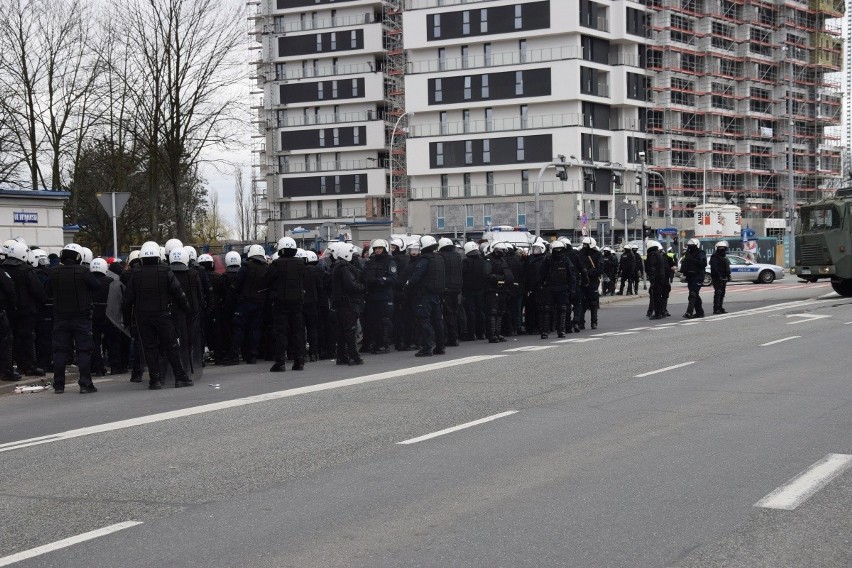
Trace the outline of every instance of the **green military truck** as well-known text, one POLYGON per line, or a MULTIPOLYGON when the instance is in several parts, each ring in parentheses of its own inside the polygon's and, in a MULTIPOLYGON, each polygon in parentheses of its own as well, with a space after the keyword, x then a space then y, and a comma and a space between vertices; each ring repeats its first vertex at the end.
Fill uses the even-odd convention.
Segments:
POLYGON ((795 236, 795 274, 808 282, 815 282, 821 279, 830 279, 833 289, 839 294, 846 297, 852 296, 852 187, 838 189, 833 197, 802 206, 795 236))

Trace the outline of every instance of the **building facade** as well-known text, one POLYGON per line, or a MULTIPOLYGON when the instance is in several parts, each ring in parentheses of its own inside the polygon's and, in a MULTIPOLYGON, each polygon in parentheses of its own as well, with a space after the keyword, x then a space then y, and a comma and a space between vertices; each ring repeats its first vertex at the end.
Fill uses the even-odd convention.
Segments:
POLYGON ((640 233, 642 202, 650 226, 689 228, 692 207, 703 200, 738 204, 754 229, 782 227, 790 171, 798 203, 834 188, 840 179, 841 154, 834 128, 839 125, 841 98, 832 73, 840 70, 842 0, 652 0, 648 2, 567 0, 253 0, 252 26, 257 42, 257 140, 254 183, 272 241, 296 227, 391 224, 400 231, 475 236, 497 225, 540 225, 545 234, 592 235, 606 243, 624 235, 623 202, 636 206, 641 214, 627 224, 632 239, 640 233), (569 165, 561 175, 547 165, 559 156, 569 165), (534 209, 536 187, 540 196, 539 212, 534 209))

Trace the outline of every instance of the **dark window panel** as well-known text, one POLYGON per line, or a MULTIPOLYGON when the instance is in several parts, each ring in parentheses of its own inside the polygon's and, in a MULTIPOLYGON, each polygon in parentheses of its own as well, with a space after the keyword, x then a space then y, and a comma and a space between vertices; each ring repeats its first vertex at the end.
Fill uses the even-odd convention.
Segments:
POLYGON ((322 129, 300 130, 292 130, 281 132, 281 149, 285 151, 326 148, 361 146, 366 145, 366 127, 361 126, 357 127, 331 127, 322 129), (355 131, 358 133, 356 142, 355 131), (335 129, 338 133, 335 138, 335 129))
POLYGON ((428 41, 499 34, 550 28, 550 0, 543 1, 520 4, 522 16, 520 27, 516 27, 516 5, 489 7, 481 9, 474 6, 467 9, 427 16, 427 37, 428 41), (481 10, 487 10, 484 18, 481 10), (439 19, 437 27, 435 19, 437 15, 439 19), (435 32, 440 29, 440 33, 435 32))
POLYGON ((518 89, 516 71, 465 76, 451 76, 438 79, 430 79, 428 85, 429 105, 451 104, 469 101, 500 100, 527 97, 549 96, 551 92, 551 68, 523 70, 522 81, 522 87, 518 89), (483 98, 483 78, 487 74, 487 96, 483 98), (465 88, 467 80, 469 84, 468 93, 465 88))
POLYGON ((278 57, 284 57, 298 55, 305 55, 346 51, 350 51, 354 49, 364 49, 364 29, 357 29, 354 44, 350 40, 350 32, 336 32, 312 33, 301 35, 278 37, 278 57), (335 34, 334 41, 331 34, 335 34))
POLYGON ((280 104, 287 104, 303 102, 312 102, 320 100, 329 100, 359 98, 364 96, 365 87, 364 78, 357 78, 352 81, 348 80, 338 80, 337 98, 333 98, 333 80, 309 83, 297 82, 280 85, 280 104), (319 98, 318 93, 321 87, 323 98, 319 98))
POLYGON ((448 168, 472 166, 481 166, 486 164, 499 165, 526 163, 547 162, 553 159, 552 135, 548 134, 544 135, 523 136, 523 159, 518 161, 518 137, 492 138, 488 140, 490 147, 490 160, 486 162, 483 158, 483 143, 482 139, 430 143, 430 168, 448 168), (439 158, 439 144, 442 151, 439 158))
POLYGON ((311 7, 321 5, 327 5, 342 4, 347 2, 351 2, 356 0, 277 0, 276 4, 276 8, 280 10, 299 7, 311 7))
POLYGON ((333 175, 306 177, 282 178, 282 197, 299 197, 335 194, 338 188, 341 195, 351 195, 367 193, 367 176, 363 174, 356 174, 352 175, 333 175), (324 184, 325 192, 322 191, 324 184))

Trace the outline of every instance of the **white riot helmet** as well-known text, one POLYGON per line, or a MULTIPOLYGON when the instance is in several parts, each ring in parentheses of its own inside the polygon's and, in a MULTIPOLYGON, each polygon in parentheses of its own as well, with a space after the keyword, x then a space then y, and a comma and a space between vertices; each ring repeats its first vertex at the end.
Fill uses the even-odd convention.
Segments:
POLYGON ((168 256, 174 249, 179 248, 183 248, 184 246, 182 242, 179 239, 174 238, 167 240, 164 246, 165 251, 168 256))
POLYGON ((500 241, 492 244, 491 247, 491 251, 495 253, 500 253, 498 254, 504 255, 508 253, 510 249, 509 245, 505 242, 500 241))
POLYGON ((88 266, 93 261, 93 255, 92 250, 86 247, 82 247, 82 254, 81 252, 82 260, 82 264, 88 266))
POLYGON ((203 254, 199 256, 197 260, 199 264, 209 263, 213 264, 215 262, 214 261, 213 257, 209 254, 203 254))
POLYGON ((407 251, 409 255, 416 256, 420 254, 421 250, 420 244, 419 241, 418 242, 414 242, 410 243, 407 247, 407 251))
POLYGON ((420 237, 420 247, 422 251, 430 247, 436 247, 438 243, 436 239, 430 235, 425 235, 420 237))
POLYGON ((317 255, 314 251, 310 251, 310 250, 305 252, 306 258, 306 262, 309 263, 314 263, 318 262, 318 257, 317 255))
POLYGON ((44 266, 49 264, 48 254, 42 249, 34 249, 29 251, 28 255, 28 259, 30 263, 33 267, 44 266))
POLYGON ((160 258, 160 249, 159 245, 155 242, 151 241, 146 241, 140 249, 140 258, 144 259, 147 258, 160 258))
POLYGON ((187 245, 183 247, 184 252, 187 254, 187 258, 189 262, 197 261, 197 252, 195 248, 187 245))
POLYGON ((234 251, 229 251, 225 256, 225 261, 226 267, 235 266, 240 266, 242 262, 241 256, 238 252, 234 251))
POLYGON ((355 249, 356 247, 348 243, 344 243, 343 246, 339 246, 337 249, 337 258, 348 262, 352 260, 355 253, 355 249))
POLYGON ((280 238, 277 244, 277 252, 286 249, 293 249, 293 250, 297 249, 297 245, 294 239, 290 237, 284 237, 280 238))
POLYGON ((479 247, 475 242, 471 241, 466 243, 465 243, 463 248, 465 255, 469 255, 472 253, 479 253, 479 247))
POLYGON ((557 240, 551 243, 551 251, 554 252, 558 250, 561 251, 565 249, 566 248, 566 244, 561 240, 557 240))
POLYGON ((723 248, 728 249, 729 245, 728 241, 724 240, 723 240, 716 243, 715 248, 718 249, 723 248))
POLYGON ((572 243, 568 237, 563 236, 556 239, 561 242, 567 247, 572 247, 572 243))
POLYGON ((188 267, 189 261, 189 257, 186 250, 183 248, 176 248, 172 250, 169 256, 169 260, 170 264, 181 264, 188 267))
POLYGON ((302 259, 306 259, 306 252, 305 250, 301 248, 297 248, 296 250, 295 257, 298 258, 302 259))
POLYGON ((388 242, 383 239, 376 239, 372 242, 371 246, 374 251, 377 248, 383 248, 385 252, 390 252, 388 242))
POLYGON ((404 250, 405 246, 404 242, 399 238, 392 238, 389 245, 397 247, 397 249, 401 251, 404 250))
POLYGON ((19 242, 15 241, 7 246, 7 251, 6 253, 8 258, 12 258, 20 260, 24 262, 28 262, 28 254, 29 252, 26 244, 19 242))
POLYGON ((535 241, 531 246, 530 251, 532 255, 539 255, 544 254, 546 248, 546 244, 542 241, 535 241))
POLYGON ((630 246, 630 249, 635 252, 636 252, 639 250, 639 246, 638 244, 634 244, 630 246))
POLYGON ((17 242, 19 242, 14 239, 9 239, 3 242, 2 248, 0 248, 0 254, 7 255, 9 250, 10 246, 17 242))
POLYGON ((107 273, 108 267, 107 263, 104 259, 100 258, 96 258, 91 261, 90 267, 90 271, 105 274, 107 273))
POLYGON ((452 240, 448 238, 445 237, 438 240, 438 246, 439 250, 444 248, 445 247, 450 246, 454 246, 454 244, 452 240))
POLYGON ((650 252, 651 250, 656 249, 662 250, 662 246, 658 241, 652 240, 648 240, 646 244, 646 251, 650 252))
POLYGON ((140 251, 138 250, 135 250, 131 251, 128 257, 128 265, 139 259, 140 255, 140 251))
POLYGON ((700 246, 700 242, 698 239, 694 238, 690 238, 687 242, 687 246, 693 246, 698 247, 700 246))
POLYGON ((70 243, 63 248, 60 256, 66 258, 70 257, 75 263, 80 263, 82 259, 82 247, 75 243, 70 243))
POLYGON ((247 258, 252 258, 257 257, 261 258, 265 260, 266 256, 264 249, 260 244, 254 244, 249 247, 247 254, 247 258))
POLYGON ((590 248, 594 248, 596 246, 596 242, 594 238, 590 237, 585 237, 581 240, 583 245, 588 245, 589 247, 590 248))

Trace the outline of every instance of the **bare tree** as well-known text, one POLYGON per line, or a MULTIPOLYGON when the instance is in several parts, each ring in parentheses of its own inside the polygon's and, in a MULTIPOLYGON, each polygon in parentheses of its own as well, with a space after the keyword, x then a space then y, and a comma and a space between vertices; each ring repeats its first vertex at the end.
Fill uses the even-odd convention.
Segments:
MULTIPOLYGON (((199 162, 204 151, 215 146, 223 146, 236 139, 241 102, 237 86, 246 71, 242 61, 244 40, 242 7, 236 4, 214 0, 132 0, 116 4, 117 10, 127 14, 130 32, 127 40, 136 50, 133 72, 138 76, 144 76, 146 88, 139 92, 136 104, 143 128, 138 138, 147 142, 150 162, 149 174, 153 177, 157 171, 167 180, 175 211, 174 225, 177 238, 187 239, 190 229, 184 206, 191 197, 183 191, 193 184, 184 184, 184 177, 191 174, 189 169, 199 162)), ((156 186, 156 179, 151 179, 152 192, 156 186)))
POLYGON ((238 238, 244 242, 250 240, 251 236, 251 204, 249 200, 250 196, 246 195, 242 168, 236 165, 234 169, 235 193, 235 209, 238 238))
POLYGON ((216 244, 220 241, 228 236, 230 229, 221 214, 219 206, 219 198, 218 194, 214 192, 209 197, 207 206, 195 225, 195 234, 198 241, 207 244, 216 244))

